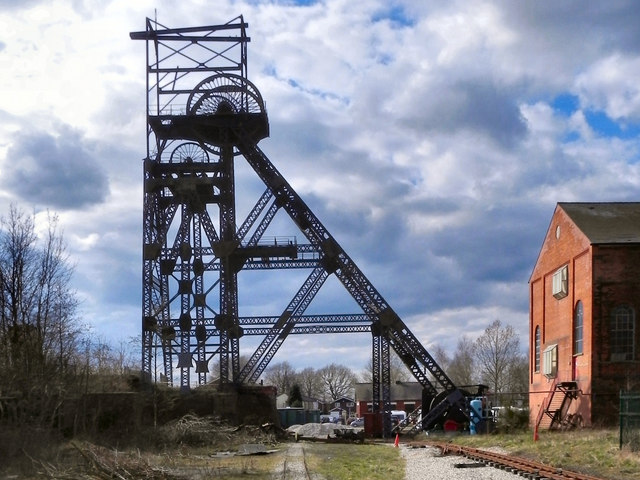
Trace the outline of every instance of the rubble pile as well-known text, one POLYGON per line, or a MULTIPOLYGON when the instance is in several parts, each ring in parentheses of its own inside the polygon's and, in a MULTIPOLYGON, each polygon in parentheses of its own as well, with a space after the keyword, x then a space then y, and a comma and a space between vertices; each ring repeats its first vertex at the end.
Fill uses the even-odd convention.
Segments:
POLYGON ((32 459, 36 473, 40 477, 61 480, 110 480, 114 479, 123 480, 133 480, 141 478, 152 480, 179 480, 184 477, 175 475, 165 468, 154 466, 139 454, 125 453, 88 443, 81 443, 71 442, 71 446, 79 458, 70 465, 63 465, 32 459))
POLYGON ((297 438, 334 438, 341 435, 336 433, 336 430, 340 432, 352 431, 354 432, 361 431, 362 429, 344 425, 338 425, 331 423, 306 423, 308 424, 297 425, 293 425, 287 428, 287 432, 293 436, 297 436, 297 438))
POLYGON ((227 449, 232 449, 236 446, 247 443, 259 443, 267 445, 275 445, 282 432, 279 428, 270 423, 261 425, 246 425, 232 426, 217 416, 198 416, 188 414, 179 419, 162 426, 158 430, 158 439, 160 443, 167 445, 204 446, 218 447, 223 446, 227 449))

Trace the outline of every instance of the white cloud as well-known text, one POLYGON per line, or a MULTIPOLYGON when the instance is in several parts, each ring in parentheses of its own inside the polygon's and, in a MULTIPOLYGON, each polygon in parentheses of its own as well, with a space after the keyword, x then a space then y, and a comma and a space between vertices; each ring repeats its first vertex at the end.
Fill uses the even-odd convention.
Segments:
MULTIPOLYGON (((0 209, 18 198, 25 207, 58 210, 74 263, 83 312, 99 334, 138 333, 140 317, 142 202, 142 163, 145 153, 145 42, 129 40, 129 32, 145 30, 145 17, 157 14, 159 22, 174 27, 224 23, 242 13, 249 24, 249 79, 258 87, 267 105, 272 136, 259 145, 425 345, 443 344, 451 351, 460 330, 476 334, 497 317, 526 335, 528 279, 556 201, 638 200, 638 135, 615 138, 596 132, 586 116, 589 109, 603 111, 624 129, 626 123, 637 122, 640 98, 634 79, 640 66, 639 41, 634 2, 594 5, 571 1, 552 6, 501 1, 462 1, 434 6, 425 2, 328 0, 303 7, 274 1, 217 2, 214 10, 208 2, 88 2, 4 2, 0 7, 0 67, 5 74, 0 87, 0 209), (566 115, 553 109, 554 98, 567 93, 579 97, 578 109, 566 115)), ((249 169, 238 164, 239 211, 247 212, 264 188, 249 169)), ((321 344, 312 365, 332 362, 339 347, 321 336, 311 342, 321 344)), ((293 340, 286 353, 304 365, 309 339, 293 340)), ((281 306, 277 299, 256 296, 247 307, 253 311, 281 306)), ((369 352, 366 346, 351 357, 356 369, 369 352)), ((260 278, 253 285, 268 288, 260 278)))
POLYGON ((500 10, 497 6, 487 2, 482 3, 470 2, 467 8, 458 8, 446 11, 441 14, 436 13, 429 16, 425 22, 426 28, 436 36, 439 44, 439 50, 437 57, 438 66, 449 67, 454 65, 459 69, 461 65, 466 70, 483 70, 487 67, 478 61, 478 56, 484 57, 491 52, 510 47, 514 42, 517 36, 509 25, 505 23, 500 10))
POLYGON ((525 313, 497 306, 489 306, 485 307, 466 307, 447 309, 433 312, 427 316, 409 318, 414 334, 428 350, 436 346, 442 346, 448 353, 453 354, 460 338, 466 336, 472 340, 482 335, 489 324, 496 320, 500 320, 503 325, 512 325, 519 337, 520 347, 524 352, 528 347, 528 322, 525 313))
POLYGON ((575 87, 579 95, 582 105, 586 108, 605 111, 612 118, 616 120, 639 122, 640 118, 640 88, 636 80, 640 74, 640 57, 615 53, 597 61, 576 78, 575 87))

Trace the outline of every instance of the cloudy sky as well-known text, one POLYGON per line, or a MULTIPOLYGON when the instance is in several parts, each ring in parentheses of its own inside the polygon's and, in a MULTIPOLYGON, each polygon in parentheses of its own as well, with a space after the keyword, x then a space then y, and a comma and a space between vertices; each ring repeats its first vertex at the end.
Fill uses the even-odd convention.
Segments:
MULTIPOLYGON (((148 16, 171 28, 224 23, 242 14, 249 25, 249 79, 258 87, 267 105, 272 134, 259 145, 428 350, 439 345, 452 354, 460 334, 477 337, 495 318, 514 327, 527 345, 528 280, 557 201, 635 201, 639 200, 640 81, 640 12, 635 1, 529 1, 299 0, 187 0, 179 2, 160 0, 0 0, 0 213, 5 215, 11 202, 44 219, 48 210, 59 214, 75 269, 74 286, 81 301, 81 314, 97 337, 119 342, 139 333, 141 308, 142 159, 146 154, 145 119, 145 43, 130 40, 129 32, 143 30, 148 16)), ((335 361, 360 369, 370 357, 370 336, 360 335, 290 337, 273 361, 288 361, 297 366, 320 366, 335 361)), ((241 314, 276 314, 260 309, 270 301, 247 281, 252 300, 240 305, 241 314)), ((334 313, 335 302, 326 293, 315 308, 334 313)), ((238 193, 252 205, 263 189, 238 193)), ((341 290, 328 285, 329 294, 341 290)))

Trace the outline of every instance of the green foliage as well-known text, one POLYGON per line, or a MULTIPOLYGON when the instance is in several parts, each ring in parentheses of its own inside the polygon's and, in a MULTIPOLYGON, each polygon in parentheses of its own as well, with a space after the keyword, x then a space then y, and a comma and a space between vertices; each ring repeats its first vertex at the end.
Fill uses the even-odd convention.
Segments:
POLYGON ((506 407, 499 415, 496 428, 496 432, 506 434, 527 431, 529 428, 529 413, 527 409, 518 409, 510 407, 506 407))
POLYGON ((288 406, 293 407, 303 407, 303 402, 302 395, 300 387, 298 384, 294 384, 291 389, 289 393, 289 397, 287 402, 288 406))

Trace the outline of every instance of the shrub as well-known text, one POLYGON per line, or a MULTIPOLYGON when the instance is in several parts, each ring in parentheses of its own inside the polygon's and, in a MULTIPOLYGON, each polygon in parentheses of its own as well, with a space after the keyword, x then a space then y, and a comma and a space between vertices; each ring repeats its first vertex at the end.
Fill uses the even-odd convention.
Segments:
POLYGON ((512 433, 529 430, 529 413, 527 409, 523 409, 508 407, 501 411, 497 421, 496 430, 497 433, 512 433))

